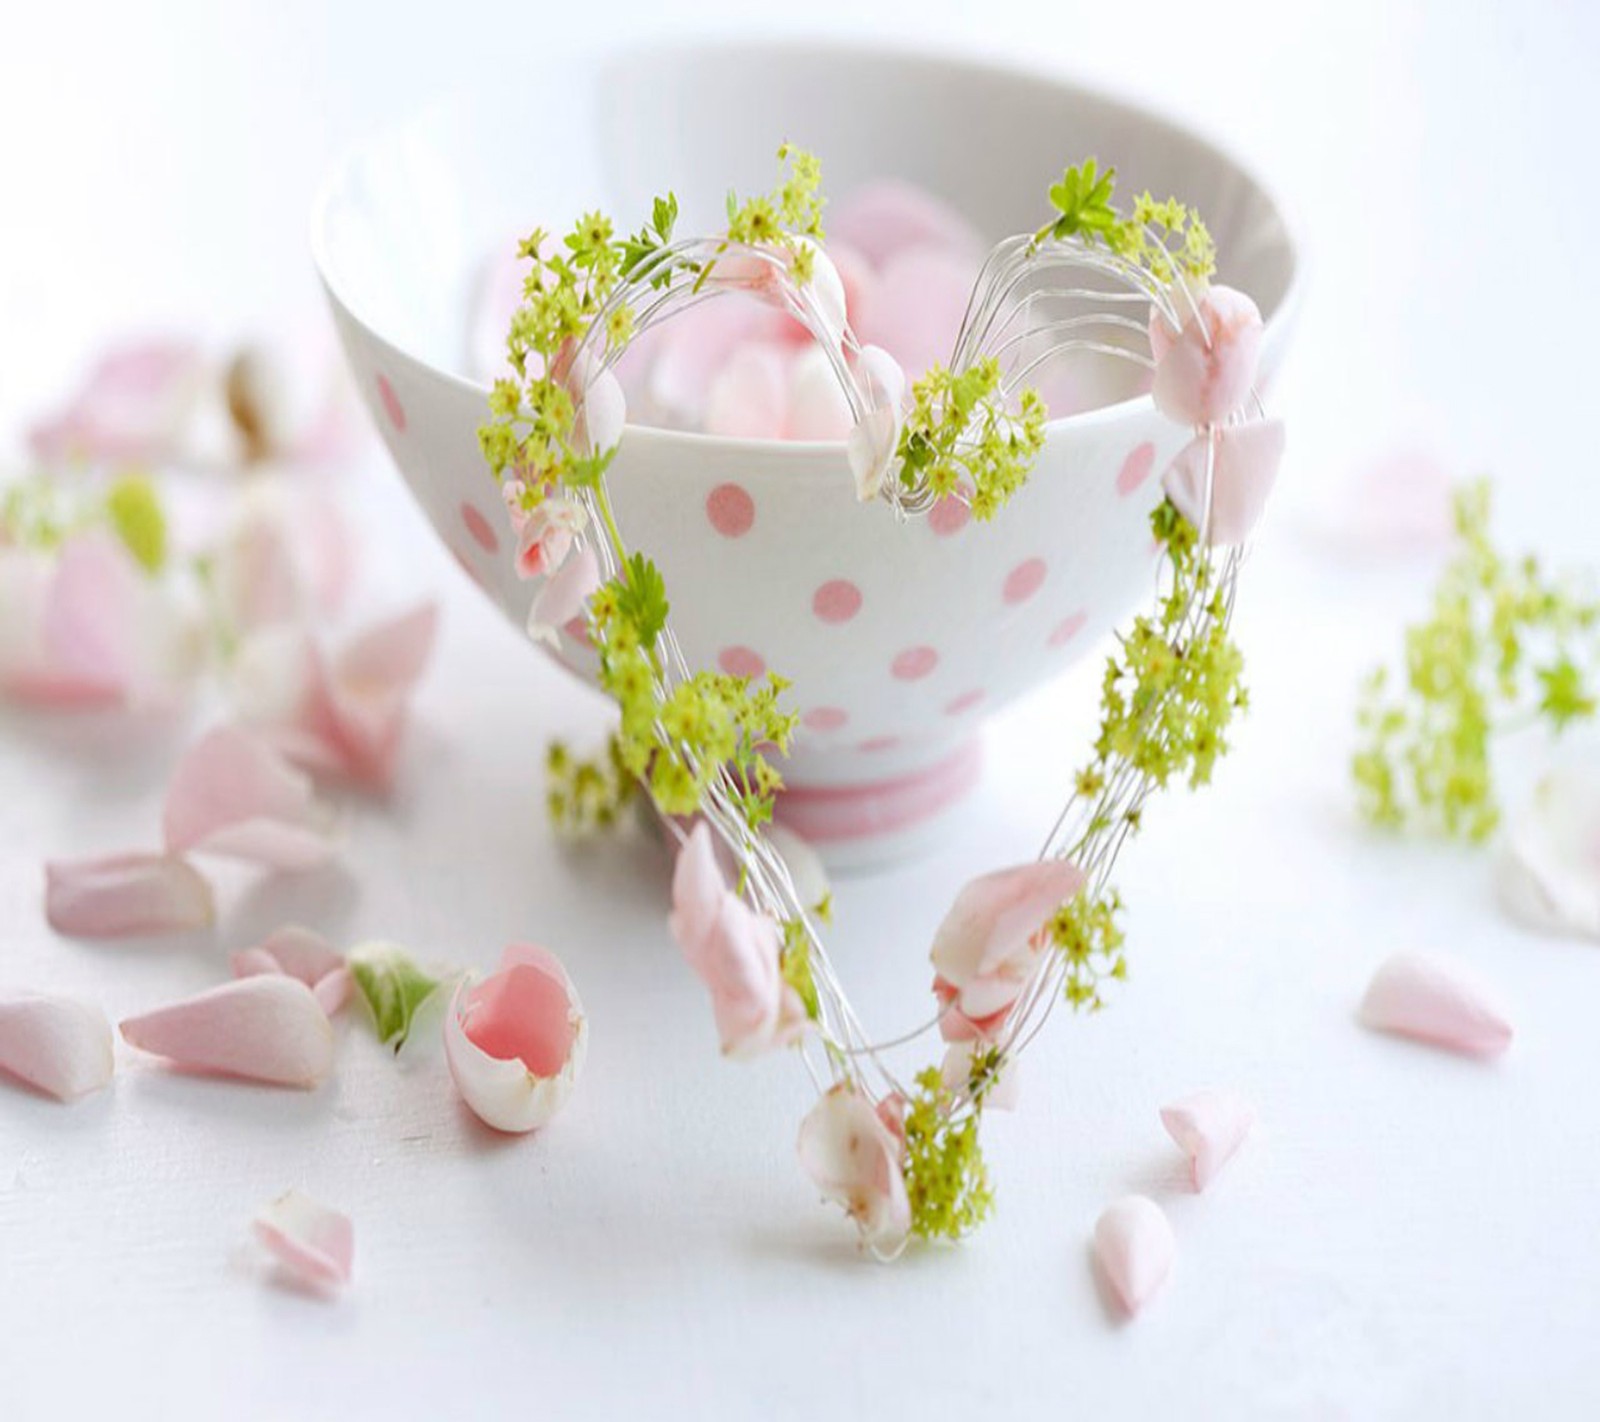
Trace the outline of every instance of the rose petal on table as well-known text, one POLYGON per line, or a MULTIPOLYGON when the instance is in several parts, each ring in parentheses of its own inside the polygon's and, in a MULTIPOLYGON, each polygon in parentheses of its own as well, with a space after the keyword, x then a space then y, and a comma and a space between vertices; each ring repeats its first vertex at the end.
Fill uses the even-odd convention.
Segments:
POLYGON ((1104 1277, 1125 1312, 1130 1316, 1138 1313, 1159 1290, 1169 1274, 1175 1255, 1175 1237, 1165 1213, 1151 1200, 1141 1195, 1129 1195, 1110 1204, 1097 1220, 1094 1231, 1094 1255, 1104 1277))
POLYGON ((1179 291, 1175 293, 1184 326, 1175 333, 1161 312, 1153 310, 1148 321, 1151 348, 1156 364, 1151 393, 1158 410, 1176 422, 1192 426, 1217 424, 1237 412, 1248 398, 1258 369, 1264 325, 1258 307, 1248 295, 1218 284, 1199 297, 1197 314, 1179 291))
MULTIPOLYGON (((953 1091, 964 1089, 970 1081, 973 1059, 980 1045, 979 1039, 975 1037, 950 1042, 940 1069, 945 1087, 953 1091)), ((984 1107, 1008 1111, 1015 1110, 1020 1099, 1019 1062, 1009 1058, 995 1077, 984 1096, 984 1107)), ((986 1051, 988 1044, 982 1043, 986 1051)))
POLYGON ((813 342, 792 358, 788 367, 786 400, 788 412, 787 438, 797 440, 841 440, 847 437, 854 423, 849 402, 825 352, 813 342))
POLYGON ((774 440, 783 438, 787 424, 787 388, 784 356, 776 345, 750 343, 738 347, 714 376, 707 394, 703 426, 706 433, 740 438, 774 440))
POLYGON ((58 933, 81 937, 103 937, 183 932, 208 926, 214 921, 214 900, 208 883, 185 859, 170 854, 133 853, 70 861, 52 861, 46 864, 46 918, 58 933))
POLYGON ((324 1080, 333 1064, 333 1036, 328 1016, 311 990, 296 979, 279 974, 250 976, 232 981, 159 1009, 126 1019, 119 1026, 124 1039, 141 1050, 165 1058, 181 1071, 229 1076, 274 1084, 310 1088, 324 1080))
POLYGON ((911 1226, 911 1212, 902 1168, 903 1142, 868 1098, 842 1082, 825 1093, 802 1121, 796 1148, 803 1169, 826 1198, 842 1207, 858 1227, 864 1245, 882 1253, 894 1253, 904 1246, 911 1226))
POLYGON ((873 267, 881 267, 898 254, 917 248, 934 248, 975 264, 984 250, 979 230, 951 206, 919 186, 901 180, 883 179, 863 185, 829 208, 828 223, 830 246, 844 244, 861 254, 873 267))
POLYGON ((1203 1190, 1236 1152, 1254 1125, 1256 1118, 1255 1109, 1239 1093, 1230 1090, 1204 1089, 1160 1109, 1160 1117, 1168 1133, 1190 1159, 1193 1184, 1197 1192, 1203 1190))
POLYGON ((464 979, 456 990, 444 1026, 445 1053, 452 1078, 465 1103, 485 1124, 504 1133, 524 1133, 543 1127, 565 1106, 583 1068, 589 1027, 573 985, 559 960, 549 950, 530 945, 512 945, 505 950, 498 970, 480 980, 464 979))
POLYGON ((1600 764, 1574 762, 1543 776, 1526 803, 1512 818, 1497 855, 1496 876, 1501 904, 1510 916, 1527 926, 1547 934, 1600 938, 1600 764))
POLYGON ((1244 542, 1260 519, 1277 478, 1285 446, 1285 433, 1282 421, 1270 418, 1199 434, 1181 450, 1163 476, 1163 488, 1181 514, 1198 529, 1206 529, 1209 544, 1231 546, 1244 542), (1209 527, 1206 522, 1207 453, 1212 453, 1212 489, 1209 527))
POLYGON ((212 582, 221 614, 236 634, 246 635, 266 627, 336 616, 343 608, 354 580, 356 541, 337 503, 321 493, 293 489, 280 479, 259 479, 251 482, 215 552, 212 582))
POLYGON ((890 353, 913 382, 933 364, 950 358, 971 297, 978 269, 971 259, 938 249, 925 247, 908 250, 892 258, 879 272, 877 281, 864 293, 855 325, 862 343, 880 346, 890 353))
POLYGON ((353 1259, 353 1225, 347 1216, 295 1190, 289 1190, 261 1210, 251 1224, 256 1237, 271 1253, 279 1265, 298 1283, 317 1288, 341 1287, 350 1281, 353 1259))
POLYGON ((1404 951, 1384 961, 1372 979, 1359 1010, 1362 1022, 1370 1028, 1402 1035, 1437 1046, 1480 1057, 1498 1056, 1510 1046, 1514 1032, 1508 1017, 1495 1000, 1494 991, 1461 963, 1444 957, 1404 951))
POLYGON ((275 869, 301 870, 327 863, 342 848, 334 810, 314 796, 310 779, 261 737, 236 727, 222 727, 206 734, 186 752, 170 783, 163 813, 163 833, 169 851, 207 853, 250 861, 275 869))
POLYGON ((25 993, 0 996, 0 1077, 7 1073, 31 1086, 62 1101, 72 1101, 108 1085, 114 1072, 112 1027, 98 1008, 70 997, 51 994, 25 993))
POLYGON ((28 438, 34 456, 50 464, 77 460, 128 463, 156 463, 172 454, 202 387, 206 366, 197 344, 186 340, 152 340, 126 343, 107 350, 89 370, 78 390, 61 411, 32 428, 28 438))
POLYGON ((529 611, 527 631, 534 640, 558 646, 561 631, 569 622, 585 613, 588 599, 600 586, 599 566, 593 547, 586 544, 566 560, 558 570, 547 578, 535 597, 529 611))
POLYGON ((299 980, 311 989, 330 1017, 346 1004, 352 989, 352 980, 345 958, 320 933, 295 925, 288 925, 277 930, 259 944, 235 952, 230 959, 235 977, 280 973, 299 980))

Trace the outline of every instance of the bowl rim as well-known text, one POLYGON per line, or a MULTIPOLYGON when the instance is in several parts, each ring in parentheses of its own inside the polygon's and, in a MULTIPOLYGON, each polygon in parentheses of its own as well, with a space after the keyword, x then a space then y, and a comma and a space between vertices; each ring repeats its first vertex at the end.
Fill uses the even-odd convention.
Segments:
MULTIPOLYGON (((1179 132, 1244 177, 1265 198, 1282 227, 1290 265, 1289 280, 1264 329, 1269 350, 1285 342, 1298 317, 1306 284, 1308 244, 1299 210, 1256 167, 1202 123, 1179 116, 1161 105, 1082 77, 1067 68, 989 54, 973 54, 926 43, 729 34, 706 37, 617 43, 589 55, 573 52, 591 71, 638 56, 702 54, 865 58, 900 61, 998 79, 1017 78, 1081 95, 1146 123, 1179 132)), ((327 252, 330 214, 354 169, 370 151, 428 123, 436 115, 469 107, 470 91, 449 92, 405 116, 357 137, 340 150, 319 182, 309 216, 309 244, 314 265, 330 299, 374 340, 460 393, 488 401, 489 385, 429 360, 385 335, 349 297, 327 252)), ((628 443, 691 456, 696 453, 803 464, 831 464, 844 457, 845 440, 769 440, 706 433, 625 422, 628 443)), ((1154 413, 1153 397, 1147 393, 1091 409, 1046 420, 1050 432, 1086 431, 1154 413)))

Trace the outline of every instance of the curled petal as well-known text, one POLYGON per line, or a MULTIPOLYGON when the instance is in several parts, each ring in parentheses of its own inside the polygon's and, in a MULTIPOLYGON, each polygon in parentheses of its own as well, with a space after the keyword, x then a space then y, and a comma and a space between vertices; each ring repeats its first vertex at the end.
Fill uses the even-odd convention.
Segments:
POLYGON ((918 249, 936 249, 975 263, 984 251, 980 232, 953 208, 925 190, 904 180, 886 179, 862 185, 828 211, 829 240, 836 245, 843 242, 863 256, 871 266, 880 268, 898 254, 918 249))
POLYGON ((449 1070, 464 1101, 484 1123, 505 1133, 524 1133, 543 1127, 563 1108, 580 1075, 586 1055, 588 1025, 576 992, 560 961, 546 949, 515 944, 505 950, 499 969, 480 982, 465 980, 458 986, 443 1030, 449 1070))
POLYGON ((74 999, 55 995, 29 993, 0 997, 0 1075, 7 1073, 43 1092, 66 1102, 100 1090, 110 1082, 114 1069, 111 1025, 99 1009, 74 999))
POLYGON ((1163 1211, 1149 1198, 1132 1194, 1114 1202, 1100 1215, 1094 1230, 1094 1254, 1106 1280, 1127 1314, 1136 1314, 1160 1288, 1170 1271, 1175 1254, 1175 1241, 1171 1225, 1163 1211))
POLYGON ((1500 1055, 1509 1047, 1514 1033, 1511 1023, 1494 998, 1493 990, 1460 964, 1444 958, 1402 952, 1388 959, 1375 973, 1361 1005, 1361 1020, 1368 1026, 1474 1056, 1487 1057, 1500 1055))
POLYGON ((850 431, 846 441, 848 458, 859 501, 866 502, 877 496, 894 462, 902 426, 901 402, 906 388, 904 371, 890 354, 879 346, 867 345, 862 348, 857 358, 857 374, 875 405, 850 431))
POLYGON ((300 981, 280 974, 244 977, 148 1013, 126 1019, 119 1025, 123 1036, 132 1046, 167 1059, 181 1071, 229 1076, 276 1084, 308 1088, 320 1083, 332 1068, 333 1036, 328 1017, 311 990, 300 981))
POLYGON ((787 423, 785 357, 775 345, 747 344, 738 348, 714 378, 707 394, 704 427, 708 433, 741 438, 772 440, 783 438, 787 423))
POLYGON ((264 974, 282 974, 296 979, 312 989, 319 1002, 331 1016, 347 1003, 352 987, 352 979, 344 957, 322 935, 298 926, 291 925, 279 929, 259 944, 233 953, 231 962, 235 977, 246 977, 264 974))
POLYGON ((844 1083, 828 1091, 803 1119, 797 1146, 802 1167, 828 1200, 841 1206, 857 1225, 864 1243, 870 1248, 890 1254, 902 1247, 910 1231, 911 1215, 901 1162, 904 1145, 867 1098, 844 1083))
POLYGON ((1600 768, 1588 764, 1569 766, 1542 778, 1526 806, 1513 819, 1498 854, 1497 881, 1501 903, 1513 918, 1544 933, 1600 938, 1600 768))
POLYGON ((255 1236, 297 1283, 318 1288, 341 1287, 350 1281, 353 1259, 353 1225, 347 1216, 316 1201, 298 1191, 289 1190, 260 1211, 252 1223, 255 1236))
POLYGON ((1195 1191, 1202 1191, 1236 1152, 1254 1125, 1256 1117, 1254 1109, 1238 1092, 1208 1089, 1200 1091, 1161 1109, 1161 1119, 1170 1136, 1190 1158, 1195 1191))
MULTIPOLYGON (((954 1041, 948 1046, 942 1065, 941 1073, 945 1086, 953 1092, 967 1087, 971 1077, 973 1059, 979 1044, 977 1037, 954 1041)), ((984 1096, 984 1107, 1007 1111, 1016 1109, 1020 1097, 1019 1064, 1014 1060, 1007 1060, 995 1076, 984 1096)))
POLYGON ((97 361, 68 405, 55 416, 30 431, 30 444, 36 458, 55 463, 73 460, 156 463, 172 454, 202 386, 205 367, 200 351, 193 342, 175 340, 130 344, 110 350, 97 361))
POLYGON ((1213 286, 1197 299, 1198 314, 1190 310, 1182 292, 1177 292, 1179 311, 1186 316, 1181 332, 1174 332, 1160 312, 1153 311, 1149 322, 1152 353, 1156 360, 1152 396, 1158 409, 1169 418, 1186 425, 1211 425, 1226 419, 1242 407, 1249 394, 1259 363, 1263 326, 1259 310, 1248 296, 1227 286, 1213 286))
POLYGON ((727 887, 717 862, 711 831, 704 820, 697 823, 677 855, 672 884, 672 907, 669 917, 669 926, 684 956, 698 974, 702 971, 706 944, 715 923, 727 887))
POLYGON ((261 738, 234 727, 222 727, 207 734, 189 750, 173 776, 163 814, 163 832, 170 852, 203 852, 247 860, 282 869, 306 869, 329 861, 340 849, 332 808, 314 798, 310 781, 261 738))
POLYGON ((531 512, 515 511, 520 516, 517 573, 524 579, 550 575, 561 566, 573 546, 574 535, 582 530, 588 520, 582 506, 571 500, 550 496, 539 502, 531 512))
POLYGON ((1164 489, 1182 515, 1198 529, 1208 529, 1208 541, 1214 545, 1234 545, 1244 542, 1260 518, 1277 477, 1285 445, 1283 422, 1272 418, 1200 434, 1181 450, 1162 478, 1164 489), (1211 449, 1212 479, 1210 522, 1206 524, 1207 451, 1211 449))
POLYGON ((209 926, 214 920, 214 900, 208 883, 185 859, 171 855, 136 853, 75 861, 55 861, 46 864, 46 917, 51 927, 61 933, 84 938, 183 932, 209 926))
POLYGON ((528 618, 527 631, 536 640, 558 645, 560 631, 569 621, 583 614, 588 599, 600 586, 598 562, 592 547, 585 545, 545 582, 534 599, 528 618))

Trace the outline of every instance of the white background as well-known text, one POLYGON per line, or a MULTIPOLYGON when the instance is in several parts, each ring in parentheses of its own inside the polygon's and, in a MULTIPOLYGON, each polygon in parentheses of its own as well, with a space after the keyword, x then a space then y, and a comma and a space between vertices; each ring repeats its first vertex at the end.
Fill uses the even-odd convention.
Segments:
MULTIPOLYGON (((1030 1415, 1592 1416, 1600 1411, 1600 1140, 1595 949, 1527 937, 1496 915, 1483 855, 1374 841, 1353 823, 1344 773, 1353 683, 1425 593, 1427 567, 1352 569, 1306 534, 1312 508, 1364 457, 1415 439, 1463 472, 1495 472, 1507 539, 1568 557, 1600 554, 1590 413, 1596 375, 1600 11, 1578 5, 1039 5, 814 4, 772 12, 807 33, 862 33, 1026 58, 1151 98, 1230 141, 1289 192, 1314 239, 1313 289, 1282 398, 1294 442, 1286 483, 1242 593, 1255 708, 1213 791, 1160 809, 1127 864, 1133 980, 1098 1019, 1058 1018, 1027 1060, 1023 1111, 988 1131, 1001 1210, 975 1241, 879 1268, 857 1259, 843 1221, 817 1206, 791 1155, 805 1093, 790 1061, 723 1066, 703 1002, 664 930, 665 864, 643 838, 574 852, 552 841, 540 810, 544 738, 599 734, 601 707, 531 655, 454 571, 376 455, 342 487, 364 530, 375 607, 428 594, 445 603, 444 637, 391 805, 354 804, 349 871, 268 887, 231 881, 220 928, 199 944, 98 946, 55 940, 40 918, 41 857, 122 848, 153 836, 158 795, 187 730, 160 726, 133 743, 104 726, 0 716, 0 982, 86 992, 116 1016, 216 981, 226 951, 295 916, 340 937, 394 936, 430 956, 487 965, 508 938, 542 938, 569 961, 593 1020, 590 1068, 568 1115, 538 1139, 493 1139, 458 1108, 440 1060, 401 1074, 358 1027, 347 1032, 335 1081, 306 1097, 175 1078, 128 1059, 112 1091, 73 1109, 0 1091, 0 1416, 718 1416, 1030 1415), (1365 978, 1393 949, 1453 951, 1505 986, 1521 1032, 1509 1056, 1487 1067, 1370 1036, 1352 1018, 1365 978), (356 1284, 331 1308, 269 1285, 245 1240, 250 1213, 291 1184, 349 1210, 357 1224, 356 1284), (1131 1327, 1113 1322, 1088 1270, 1087 1235, 1101 1206, 1135 1188, 1169 1208, 1180 1258, 1165 1295, 1131 1327), (1193 1198, 1155 1116, 1162 1102, 1204 1084, 1235 1084, 1259 1103, 1264 1128, 1210 1193, 1193 1198)), ((321 321, 302 234, 319 172, 338 147, 451 87, 520 84, 537 118, 540 73, 612 38, 771 28, 747 6, 445 6, 169 3, 8 8, 0 54, 0 412, 8 435, 107 333, 127 327, 280 334, 321 321)), ((993 726, 989 776, 957 844, 903 870, 841 884, 838 949, 872 1021, 899 1025, 922 1000, 925 942, 956 881, 1032 851, 1089 726, 1093 670, 1036 695, 993 726)))

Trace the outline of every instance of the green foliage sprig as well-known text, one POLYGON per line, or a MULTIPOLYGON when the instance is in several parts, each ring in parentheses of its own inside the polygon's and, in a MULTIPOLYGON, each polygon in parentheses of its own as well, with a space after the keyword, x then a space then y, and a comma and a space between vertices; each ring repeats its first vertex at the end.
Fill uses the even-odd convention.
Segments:
POLYGON ((1426 830, 1473 841, 1485 839, 1499 822, 1491 762, 1492 738, 1498 730, 1543 723, 1554 733, 1596 714, 1596 668, 1600 666, 1600 600, 1570 579, 1548 576, 1533 555, 1511 560, 1496 551, 1489 534, 1491 491, 1485 480, 1458 489, 1454 509, 1457 548, 1435 587, 1430 615, 1405 631, 1403 670, 1397 673, 1380 664, 1362 685, 1357 717, 1360 740, 1351 762, 1360 813, 1371 823, 1389 828, 1426 830))
POLYGON ((1159 201, 1146 191, 1135 199, 1132 213, 1125 215, 1113 203, 1115 167, 1100 169, 1094 157, 1079 165, 1068 167, 1047 194, 1058 215, 1035 233, 1035 244, 1050 238, 1061 240, 1076 237, 1090 244, 1099 242, 1116 254, 1137 263, 1163 284, 1171 284, 1180 274, 1191 281, 1206 281, 1215 269, 1215 244, 1197 211, 1171 197, 1159 201))

